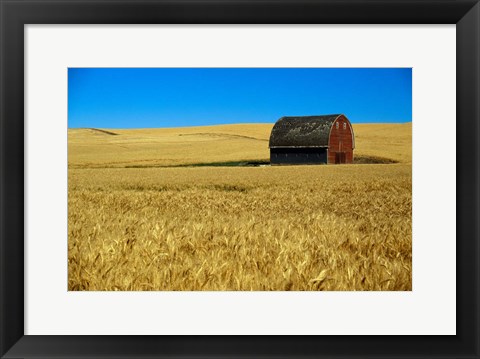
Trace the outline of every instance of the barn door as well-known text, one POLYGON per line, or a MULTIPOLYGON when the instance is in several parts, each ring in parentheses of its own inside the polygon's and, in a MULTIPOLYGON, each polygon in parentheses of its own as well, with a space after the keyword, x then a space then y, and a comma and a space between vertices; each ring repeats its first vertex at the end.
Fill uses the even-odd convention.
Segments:
POLYGON ((336 152, 335 155, 335 164, 345 164, 346 162, 346 153, 344 152, 336 152))
POLYGON ((343 142, 341 141, 339 141, 339 149, 337 153, 336 154, 336 159, 335 163, 338 164, 346 163, 345 162, 345 154, 343 151, 343 142))

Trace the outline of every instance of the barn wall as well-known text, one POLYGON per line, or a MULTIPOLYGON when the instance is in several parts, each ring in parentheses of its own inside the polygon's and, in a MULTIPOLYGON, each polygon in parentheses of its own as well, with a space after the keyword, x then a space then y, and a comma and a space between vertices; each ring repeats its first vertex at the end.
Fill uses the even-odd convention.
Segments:
POLYGON ((348 120, 342 115, 333 123, 330 134, 329 140, 328 163, 336 163, 343 156, 336 153, 344 153, 344 157, 345 163, 353 163, 353 140, 352 129, 350 124, 348 120), (346 129, 343 128, 344 122, 346 125, 346 129), (337 122, 338 124, 338 130, 337 127, 337 122))
POLYGON ((270 163, 274 165, 289 164, 327 164, 327 152, 326 148, 270 148, 270 163))

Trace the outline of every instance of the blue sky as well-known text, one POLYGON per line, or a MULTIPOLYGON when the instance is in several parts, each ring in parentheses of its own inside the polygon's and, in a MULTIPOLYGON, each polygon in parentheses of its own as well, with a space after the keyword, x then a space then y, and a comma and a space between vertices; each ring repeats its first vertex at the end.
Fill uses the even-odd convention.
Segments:
POLYGON ((145 128, 193 126, 238 123, 273 123, 282 116, 299 116, 343 113, 354 123, 398 123, 412 121, 412 72, 410 68, 69 68, 68 73, 68 128, 90 127, 105 128, 145 128))

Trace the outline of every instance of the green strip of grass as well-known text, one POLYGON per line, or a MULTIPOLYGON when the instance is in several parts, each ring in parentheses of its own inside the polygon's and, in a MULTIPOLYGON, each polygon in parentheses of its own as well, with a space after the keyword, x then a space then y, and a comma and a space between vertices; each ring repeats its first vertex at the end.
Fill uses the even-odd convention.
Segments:
POLYGON ((228 161, 226 162, 217 162, 195 163, 190 164, 170 165, 130 165, 124 167, 126 168, 167 168, 190 167, 254 167, 264 165, 268 165, 271 163, 268 161, 228 161))

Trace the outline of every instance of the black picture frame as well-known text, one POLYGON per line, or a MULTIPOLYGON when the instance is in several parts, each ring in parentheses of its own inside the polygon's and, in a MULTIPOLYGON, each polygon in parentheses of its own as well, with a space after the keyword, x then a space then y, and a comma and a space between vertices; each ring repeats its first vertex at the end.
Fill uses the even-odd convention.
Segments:
POLYGON ((479 146, 480 6, 477 0, 340 0, 261 0, 197 0, 95 0, 0 0, 1 21, 0 156, 0 267, 1 273, 0 302, 0 354, 2 358, 165 357, 209 357, 264 358, 278 357, 365 358, 379 357, 386 358, 480 358, 479 301, 479 146), (24 65, 24 24, 151 24, 155 23, 179 23, 286 24, 318 23, 337 24, 456 24, 457 96, 456 130, 457 198, 457 260, 456 265, 457 295, 457 335, 453 336, 28 336, 24 335, 24 65))

